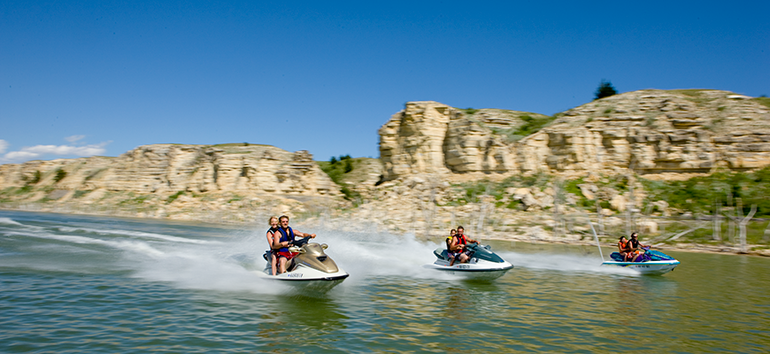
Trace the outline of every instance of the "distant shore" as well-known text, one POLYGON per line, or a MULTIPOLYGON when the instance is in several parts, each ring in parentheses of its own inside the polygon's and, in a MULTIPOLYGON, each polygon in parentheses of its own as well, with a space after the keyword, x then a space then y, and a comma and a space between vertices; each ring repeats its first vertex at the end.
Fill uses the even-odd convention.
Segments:
MULTIPOLYGON (((87 212, 83 211, 48 210, 47 208, 33 209, 10 208, 0 205, 0 211, 48 213, 68 215, 79 215, 103 217, 119 217, 176 222, 191 222, 224 225, 252 225, 256 221, 226 220, 187 218, 181 219, 141 216, 118 212, 118 209, 106 209, 102 212, 96 211, 87 212)), ((748 252, 741 252, 739 245, 715 245, 695 243, 681 243, 671 244, 653 243, 651 247, 655 249, 685 252, 757 256, 770 257, 770 249, 750 250, 756 245, 749 245, 748 252)), ((524 235, 507 233, 508 236, 500 236, 499 231, 488 235, 471 235, 472 237, 485 240, 521 242, 527 244, 549 244, 554 245, 559 244, 575 246, 582 246, 596 248, 596 243, 593 239, 589 240, 585 238, 581 240, 567 238, 559 239, 542 239, 524 235)), ((608 236, 602 236, 602 248, 614 249, 614 244, 606 243, 608 236)), ((419 236, 418 239, 435 239, 437 235, 419 236)), ((297 221, 297 225, 301 225, 307 221, 301 218, 297 221)), ((316 223, 311 221, 309 227, 317 227, 316 223)))

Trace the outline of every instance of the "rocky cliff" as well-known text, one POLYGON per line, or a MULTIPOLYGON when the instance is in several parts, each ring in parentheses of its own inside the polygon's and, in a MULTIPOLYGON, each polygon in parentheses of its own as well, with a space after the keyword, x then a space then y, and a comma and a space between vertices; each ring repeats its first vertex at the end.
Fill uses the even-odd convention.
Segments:
POLYGON ((607 97, 566 111, 549 118, 535 113, 486 109, 478 110, 462 110, 432 101, 407 103, 405 109, 395 114, 380 130, 380 148, 384 180, 391 180, 411 175, 437 174, 450 179, 469 173, 473 175, 504 176, 542 172, 572 176, 584 175, 588 173, 611 174, 626 173, 629 169, 640 175, 681 176, 697 173, 707 173, 718 167, 739 170, 754 169, 770 164, 770 108, 755 99, 725 91, 711 90, 643 90, 607 97), (538 122, 546 126, 533 134, 522 136, 538 122))
POLYGON ((44 161, 32 161, 21 164, 0 165, 0 202, 17 205, 32 202, 51 202, 55 204, 76 203, 70 207, 80 207, 84 204, 112 205, 139 213, 144 216, 168 216, 172 214, 182 214, 183 209, 226 210, 246 204, 252 205, 271 200, 299 200, 323 199, 340 200, 339 188, 317 165, 308 151, 288 152, 272 146, 248 144, 229 144, 209 146, 169 144, 140 146, 116 158, 98 157, 44 161))

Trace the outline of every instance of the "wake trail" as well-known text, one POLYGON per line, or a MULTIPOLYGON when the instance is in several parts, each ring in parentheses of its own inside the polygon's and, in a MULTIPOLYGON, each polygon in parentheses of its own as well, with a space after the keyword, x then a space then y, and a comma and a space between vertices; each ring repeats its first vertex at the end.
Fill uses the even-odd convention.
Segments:
POLYGON ((165 254, 144 242, 136 241, 111 241, 81 236, 52 234, 44 232, 34 232, 10 231, 3 234, 7 236, 18 236, 61 241, 73 244, 89 244, 106 246, 117 249, 135 252, 145 255, 155 257, 159 257, 165 254))
POLYGON ((217 241, 213 241, 193 239, 167 235, 154 233, 143 232, 137 231, 105 229, 96 229, 81 227, 70 227, 62 226, 55 229, 64 232, 79 232, 92 233, 104 236, 111 235, 158 239, 167 241, 185 243, 203 244, 220 243, 217 241))
POLYGON ((13 225, 21 226, 22 224, 10 218, 4 217, 0 217, 0 224, 13 225))
POLYGON ((616 267, 607 267, 601 266, 602 260, 597 257, 589 257, 565 254, 541 253, 534 254, 509 251, 497 252, 502 257, 510 262, 514 263, 514 267, 522 267, 532 269, 551 270, 555 271, 574 272, 615 273, 613 274, 638 274, 630 270, 616 267))

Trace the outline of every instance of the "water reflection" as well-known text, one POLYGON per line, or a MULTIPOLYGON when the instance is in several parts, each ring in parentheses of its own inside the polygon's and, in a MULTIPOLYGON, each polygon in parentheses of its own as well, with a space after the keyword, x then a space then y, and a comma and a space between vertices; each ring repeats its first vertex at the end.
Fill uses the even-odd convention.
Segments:
POLYGON ((282 318, 293 326, 301 327, 306 330, 317 331, 322 333, 346 328, 344 321, 349 317, 341 312, 340 307, 332 297, 324 296, 290 295, 292 296, 279 296, 275 302, 282 315, 282 318))

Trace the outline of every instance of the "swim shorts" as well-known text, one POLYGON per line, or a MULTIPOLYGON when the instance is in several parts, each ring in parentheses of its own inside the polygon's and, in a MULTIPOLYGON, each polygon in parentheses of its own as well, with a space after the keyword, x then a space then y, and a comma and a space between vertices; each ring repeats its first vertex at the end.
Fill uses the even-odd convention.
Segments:
POLYGON ((287 259, 288 260, 290 260, 300 253, 286 251, 284 252, 280 251, 275 255, 278 257, 283 257, 287 259))

